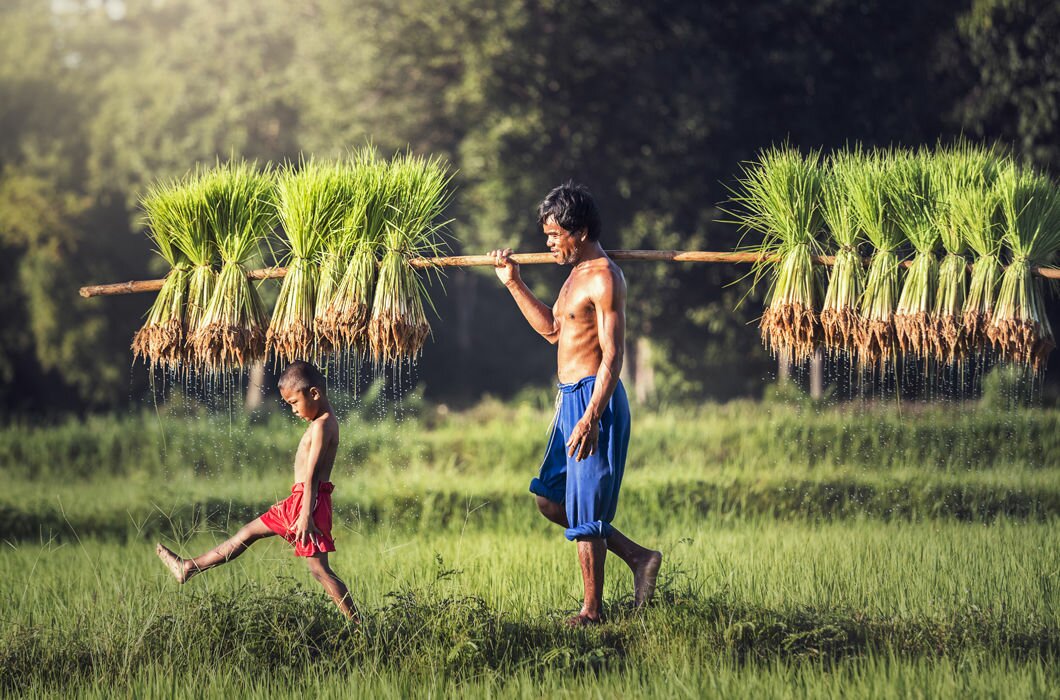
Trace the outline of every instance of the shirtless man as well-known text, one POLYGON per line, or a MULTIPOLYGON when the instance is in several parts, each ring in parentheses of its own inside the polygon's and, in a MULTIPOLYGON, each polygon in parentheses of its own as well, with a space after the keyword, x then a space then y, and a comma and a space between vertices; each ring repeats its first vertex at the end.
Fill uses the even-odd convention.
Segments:
POLYGON ((576 541, 584 587, 584 602, 580 613, 567 622, 577 627, 601 622, 605 555, 609 549, 622 559, 633 572, 635 606, 644 606, 652 597, 663 555, 635 543, 611 525, 616 509, 629 437, 630 416, 626 394, 619 378, 623 359, 626 284, 620 268, 608 257, 598 241, 601 225, 599 213, 586 187, 570 183, 554 188, 539 206, 539 220, 557 264, 574 266, 551 309, 535 297, 521 279, 519 265, 510 260, 511 249, 492 251, 497 273, 531 326, 552 344, 558 344, 559 399, 557 415, 539 477, 530 482, 540 512, 551 521, 564 527, 567 539, 576 541))
POLYGON ((327 397, 324 378, 312 364, 300 361, 289 365, 278 380, 279 392, 296 416, 310 423, 300 441, 294 463, 294 481, 291 496, 273 506, 261 516, 243 526, 234 536, 206 553, 192 559, 183 559, 161 544, 156 544, 156 552, 181 585, 203 571, 233 561, 257 540, 278 534, 294 545, 294 556, 305 557, 311 573, 347 618, 356 619, 356 612, 346 585, 328 566, 328 553, 336 550, 332 536, 331 474, 339 442, 339 426, 327 397))

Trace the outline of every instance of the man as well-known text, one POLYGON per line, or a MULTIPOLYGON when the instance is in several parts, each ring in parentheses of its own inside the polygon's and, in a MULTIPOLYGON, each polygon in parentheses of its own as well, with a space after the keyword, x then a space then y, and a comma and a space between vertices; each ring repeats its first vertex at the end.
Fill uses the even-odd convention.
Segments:
POLYGON ((536 298, 521 279, 519 265, 510 260, 511 249, 492 251, 498 277, 510 291, 528 323, 549 342, 558 345, 558 375, 560 386, 557 413, 540 475, 530 483, 540 511, 547 519, 564 527, 567 539, 576 540, 584 587, 584 604, 579 614, 567 621, 573 626, 601 623, 605 555, 609 549, 622 559, 633 571, 635 606, 644 606, 653 595, 662 554, 633 542, 610 524, 615 514, 629 438, 630 417, 625 391, 619 378, 623 359, 626 284, 620 268, 608 257, 599 242, 601 223, 596 205, 586 186, 568 183, 551 190, 539 207, 539 220, 557 264, 574 266, 552 309, 536 298))

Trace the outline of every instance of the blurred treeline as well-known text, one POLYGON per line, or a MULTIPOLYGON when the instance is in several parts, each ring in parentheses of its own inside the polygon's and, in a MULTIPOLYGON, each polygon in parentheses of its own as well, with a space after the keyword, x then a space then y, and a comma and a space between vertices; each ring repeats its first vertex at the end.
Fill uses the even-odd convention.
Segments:
MULTIPOLYGON (((589 184, 603 208, 606 248, 732 249, 739 237, 717 208, 742 161, 772 142, 831 148, 850 142, 915 145, 958 136, 1009 142, 1018 155, 1046 168, 1060 163, 1060 8, 1048 0, 894 0, 660 1, 400 0, 51 0, 4 0, 0 19, 0 411, 113 409, 143 398, 147 371, 130 365, 129 341, 151 301, 147 295, 81 300, 75 290, 82 284, 149 277, 162 272, 142 232, 137 200, 147 183, 229 155, 279 162, 305 153, 331 157, 370 140, 386 154, 405 148, 447 156, 458 171, 452 230, 459 251, 480 252, 500 246, 539 251, 544 244, 535 221, 535 205, 549 188, 569 177, 589 184)), ((747 268, 629 264, 628 371, 642 401, 755 394, 772 366, 749 323, 760 313, 760 298, 734 309, 748 287, 733 283, 747 268)), ((440 315, 418 371, 429 397, 457 402, 547 382, 554 371, 553 350, 530 331, 488 269, 451 272, 435 296, 440 315)), ((563 270, 535 267, 523 274, 551 302, 563 270)))

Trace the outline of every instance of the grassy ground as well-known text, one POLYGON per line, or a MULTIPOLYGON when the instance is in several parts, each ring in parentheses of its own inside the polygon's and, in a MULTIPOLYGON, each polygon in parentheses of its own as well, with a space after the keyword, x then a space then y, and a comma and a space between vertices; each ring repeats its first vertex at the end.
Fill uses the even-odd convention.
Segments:
POLYGON ((855 410, 779 404, 733 404, 635 415, 635 436, 616 526, 667 553, 657 605, 641 613, 631 609, 631 579, 620 560, 608 560, 608 625, 589 631, 566 630, 558 623, 579 605, 575 549, 537 514, 525 489, 539 459, 549 412, 542 402, 507 407, 487 402, 470 412, 443 416, 431 411, 396 423, 347 420, 335 475, 338 549, 332 566, 346 579, 365 616, 361 629, 348 628, 282 541, 259 543, 235 563, 178 587, 152 553, 156 538, 187 554, 206 549, 288 491, 291 455, 301 427, 281 415, 247 422, 170 415, 99 419, 38 429, 15 426, 0 430, 0 461, 6 486, 0 496, 0 693, 23 695, 402 697, 447 694, 593 697, 938 696, 1058 697, 1060 645, 1060 412, 1025 410, 1000 414, 966 405, 925 409, 860 406, 855 410))

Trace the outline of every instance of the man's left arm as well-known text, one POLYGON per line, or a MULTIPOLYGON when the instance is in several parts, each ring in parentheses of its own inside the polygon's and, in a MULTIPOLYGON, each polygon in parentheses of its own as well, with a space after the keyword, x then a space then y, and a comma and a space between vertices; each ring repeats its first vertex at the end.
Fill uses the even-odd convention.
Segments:
POLYGON ((601 361, 596 376, 593 392, 584 414, 575 426, 567 443, 568 454, 581 460, 596 452, 599 436, 599 421, 618 384, 623 362, 625 319, 625 286, 620 273, 608 270, 593 287, 593 293, 589 295, 595 306, 598 336, 601 350, 601 361))

